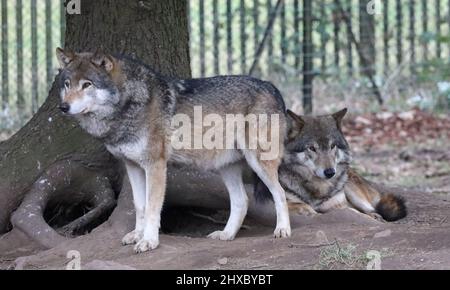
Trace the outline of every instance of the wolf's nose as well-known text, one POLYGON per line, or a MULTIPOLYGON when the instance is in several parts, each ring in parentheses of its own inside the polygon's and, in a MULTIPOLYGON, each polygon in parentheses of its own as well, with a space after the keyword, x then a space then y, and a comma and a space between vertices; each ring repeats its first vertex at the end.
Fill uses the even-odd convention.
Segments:
POLYGON ((329 168, 324 170, 324 175, 327 176, 325 177, 329 179, 333 177, 336 173, 336 172, 334 168, 329 168))
POLYGON ((70 110, 70 106, 69 104, 64 102, 65 103, 60 104, 60 106, 59 107, 62 112, 66 113, 70 110))

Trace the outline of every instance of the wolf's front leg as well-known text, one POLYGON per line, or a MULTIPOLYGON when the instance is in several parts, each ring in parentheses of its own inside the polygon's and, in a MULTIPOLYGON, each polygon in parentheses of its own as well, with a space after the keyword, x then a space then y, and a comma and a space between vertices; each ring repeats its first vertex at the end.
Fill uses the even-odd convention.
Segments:
POLYGON ((331 198, 323 202, 316 210, 321 213, 325 213, 333 209, 338 209, 347 208, 350 206, 349 205, 344 192, 342 191, 335 195, 331 198))
POLYGON ((318 214, 311 206, 305 203, 301 202, 289 202, 288 204, 289 212, 295 214, 307 216, 313 216, 318 214))
POLYGON ((123 237, 122 242, 123 245, 135 244, 142 239, 144 232, 144 217, 146 189, 146 182, 145 171, 141 167, 134 163, 130 161, 125 161, 125 164, 132 190, 134 205, 135 206, 136 218, 135 229, 123 237))
POLYGON ((159 244, 159 239, 160 217, 165 195, 166 185, 167 161, 164 159, 159 159, 151 164, 145 169, 146 183, 146 197, 144 217, 145 221, 144 231, 142 239, 138 241, 134 248, 135 252, 139 253, 155 249, 159 244))

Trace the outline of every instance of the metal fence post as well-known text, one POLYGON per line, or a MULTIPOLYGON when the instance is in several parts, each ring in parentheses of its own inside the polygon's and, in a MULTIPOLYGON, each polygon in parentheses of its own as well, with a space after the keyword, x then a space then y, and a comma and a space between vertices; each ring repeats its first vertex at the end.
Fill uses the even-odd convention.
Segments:
POLYGON ((52 84, 53 80, 53 63, 52 61, 54 56, 53 52, 52 35, 52 5, 51 0, 46 0, 45 5, 45 26, 46 30, 45 34, 46 38, 46 68, 47 86, 47 90, 49 90, 52 84))
POLYGON ((312 32, 313 28, 312 5, 312 0, 304 0, 303 15, 303 86, 302 90, 303 94, 303 106, 305 114, 311 114, 313 110, 312 98, 313 80, 313 53, 312 32))
POLYGON ((31 0, 31 23, 32 53, 32 96, 31 95, 32 101, 32 112, 34 113, 37 111, 38 107, 38 63, 37 59, 38 57, 37 26, 37 11, 36 0, 31 0))
POLYGON ((8 29, 7 0, 1 0, 1 20, 2 26, 1 30, 2 40, 1 46, 2 60, 2 92, 1 90, 2 98, 2 109, 6 109, 9 104, 9 75, 8 52, 8 29))
POLYGON ((23 73, 24 69, 23 64, 23 9, 22 0, 16 0, 16 25, 17 43, 16 42, 17 55, 17 99, 16 103, 20 114, 25 109, 24 94, 24 82, 23 73))
POLYGON ((202 77, 205 76, 205 72, 206 68, 205 63, 205 52, 206 54, 205 47, 205 31, 204 10, 204 0, 199 0, 199 21, 200 31, 199 29, 200 37, 200 73, 202 77))

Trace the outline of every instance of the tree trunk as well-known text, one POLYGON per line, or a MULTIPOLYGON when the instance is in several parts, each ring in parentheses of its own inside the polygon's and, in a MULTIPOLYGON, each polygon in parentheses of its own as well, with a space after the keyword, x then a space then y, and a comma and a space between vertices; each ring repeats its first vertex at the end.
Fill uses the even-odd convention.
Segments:
POLYGON ((369 0, 359 0, 359 27, 360 41, 361 51, 366 61, 362 61, 362 73, 373 77, 374 72, 375 50, 375 28, 374 15, 368 11, 369 0))
MULTIPOLYGON (((107 152, 103 145, 85 133, 71 120, 63 116, 58 109, 59 97, 57 85, 53 84, 47 99, 34 117, 16 134, 8 140, 0 144, 0 234, 11 230, 11 215, 19 206, 12 223, 31 236, 30 224, 21 218, 26 218, 21 211, 29 209, 21 206, 21 202, 36 206, 39 200, 51 201, 51 195, 58 193, 58 199, 62 200, 67 199, 71 200, 80 196, 71 191, 85 192, 102 190, 106 194, 110 194, 109 184, 116 193, 120 192, 122 172, 120 164, 107 152), (94 185, 87 189, 82 186, 94 176, 105 178, 106 182, 94 185)), ((166 75, 181 77, 190 77, 187 7, 186 1, 175 0, 117 1, 98 0, 94 1, 84 0, 81 3, 81 15, 67 15, 66 47, 78 51, 92 51, 99 47, 108 52, 118 52, 132 54, 166 75)), ((40 239, 41 244, 50 247, 54 240, 40 239)), ((82 219, 76 219, 78 225, 87 223, 82 219)), ((99 213, 93 213, 91 218, 97 217, 99 213)), ((38 206, 36 210, 45 211, 38 206)), ((129 191, 129 186, 123 187, 129 191)))

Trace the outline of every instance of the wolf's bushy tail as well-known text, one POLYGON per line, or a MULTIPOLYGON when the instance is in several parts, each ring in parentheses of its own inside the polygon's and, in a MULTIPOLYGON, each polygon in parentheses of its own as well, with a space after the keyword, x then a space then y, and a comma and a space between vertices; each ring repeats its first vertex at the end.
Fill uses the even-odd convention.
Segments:
MULTIPOLYGON (((368 181, 360 177, 363 180, 368 184, 379 194, 380 198, 379 202, 375 205, 375 211, 383 217, 383 219, 389 222, 396 221, 403 218, 407 216, 407 210, 406 203, 404 198, 391 192, 387 192, 386 188, 382 188, 377 184, 368 181)), ((273 201, 272 195, 270 191, 261 179, 254 172, 254 196, 257 203, 265 203, 269 201, 273 201)))
POLYGON ((404 198, 400 196, 396 195, 392 193, 381 194, 380 200, 375 208, 376 212, 382 216, 384 220, 389 221, 395 221, 404 218, 407 214, 407 210, 404 198))

